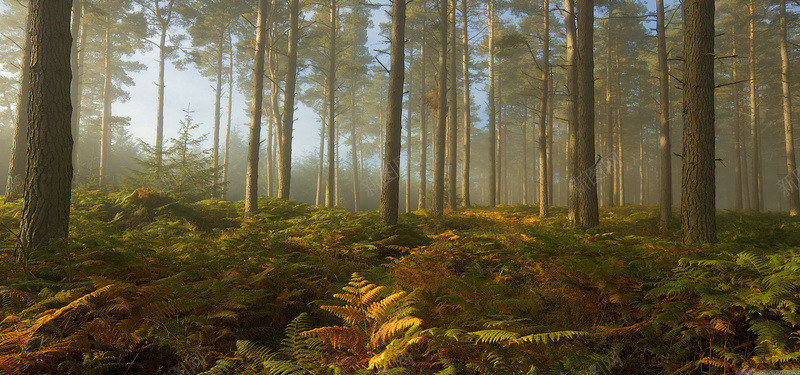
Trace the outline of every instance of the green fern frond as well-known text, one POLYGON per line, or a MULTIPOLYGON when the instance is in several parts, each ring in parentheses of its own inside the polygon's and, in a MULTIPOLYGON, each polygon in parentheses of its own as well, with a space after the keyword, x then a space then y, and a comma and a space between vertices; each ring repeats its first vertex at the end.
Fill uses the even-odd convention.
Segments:
POLYGON ((589 335, 585 332, 581 331, 557 331, 545 333, 526 335, 516 340, 516 342, 521 343, 533 343, 546 344, 550 342, 555 342, 559 341, 563 339, 571 339, 582 336, 589 335))
POLYGON ((766 275, 770 273, 769 266, 767 262, 764 258, 749 252, 745 252, 737 254, 736 264, 743 267, 748 268, 752 268, 756 270, 762 276, 766 275))
POLYGON ((237 354, 245 358, 250 362, 262 363, 266 361, 274 359, 274 353, 267 347, 249 340, 238 340, 236 343, 237 354))
POLYGON ((310 329, 310 323, 307 313, 302 313, 290 322, 285 331, 284 339, 280 342, 282 347, 281 352, 294 361, 307 363, 319 354, 319 347, 321 343, 318 339, 310 337, 303 336, 302 333, 310 329))
POLYGON ((484 330, 469 332, 468 335, 472 336, 475 341, 479 343, 483 343, 494 344, 502 342, 516 341, 519 337, 518 333, 502 330, 493 329, 491 330, 484 330))

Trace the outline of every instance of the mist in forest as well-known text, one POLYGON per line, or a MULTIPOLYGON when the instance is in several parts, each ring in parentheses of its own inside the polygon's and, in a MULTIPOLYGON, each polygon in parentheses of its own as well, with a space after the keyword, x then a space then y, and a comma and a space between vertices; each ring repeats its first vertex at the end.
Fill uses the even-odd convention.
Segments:
MULTIPOLYGON (((83 0, 79 24, 73 26, 80 100, 73 104, 80 120, 76 140, 74 187, 87 189, 132 190, 142 186, 176 193, 192 200, 215 198, 238 201, 244 198, 256 31, 256 2, 235 0, 83 0), (154 178, 159 116, 163 122, 160 177, 154 178), (163 65, 164 109, 158 110, 159 60, 163 65)), ((549 34, 552 89, 542 89, 543 8, 539 1, 511 1, 494 4, 490 55, 487 2, 469 1, 455 10, 455 36, 449 55, 454 58, 456 95, 457 153, 446 158, 457 162, 457 195, 464 204, 463 165, 468 154, 470 204, 487 206, 492 188, 499 204, 533 204, 539 202, 539 128, 547 125, 553 205, 567 206, 567 114, 564 28, 560 2, 551 1, 549 34), (495 138, 489 138, 489 97, 494 99, 495 138), (490 145, 495 151, 496 183, 490 184, 490 145), (550 95, 550 111, 541 111, 542 95, 550 95), (471 86, 468 102, 463 99, 465 77, 471 86), (464 130, 469 129, 469 152, 465 155, 464 130), (493 66, 494 85, 489 85, 489 58, 493 66)), ((335 0, 300 3, 300 30, 290 199, 313 204, 375 211, 379 204, 387 111, 389 17, 387 4, 335 0), (328 143, 335 144, 333 178, 328 179, 328 143), (325 202, 328 181, 334 181, 334 202, 325 202), (335 135, 326 131, 332 121, 335 135)), ((718 0, 716 12, 716 204, 719 209, 733 208, 788 211, 788 187, 798 176, 787 173, 783 115, 777 1, 756 0, 752 17, 746 0, 718 0)), ((594 40, 596 177, 601 206, 659 203, 659 85, 657 71, 654 1, 610 0, 596 2, 594 40)), ((438 5, 430 1, 413 1, 408 6, 402 150, 396 177, 400 182, 400 212, 431 206, 437 113, 438 5)), ((264 81, 258 192, 262 197, 278 195, 278 136, 283 119, 289 21, 287 3, 271 2, 264 81)), ((15 124, 26 9, 20 1, 2 0, 0 7, 0 146, 0 165, 8 166, 15 124)), ((682 136, 682 14, 677 1, 666 1, 666 32, 671 80, 670 106, 673 202, 680 204, 682 136)), ((798 5, 789 3, 789 55, 796 55, 798 5)), ((790 81, 795 97, 799 80, 794 73, 790 81)), ((800 71, 797 58, 790 58, 792 72, 800 71)))

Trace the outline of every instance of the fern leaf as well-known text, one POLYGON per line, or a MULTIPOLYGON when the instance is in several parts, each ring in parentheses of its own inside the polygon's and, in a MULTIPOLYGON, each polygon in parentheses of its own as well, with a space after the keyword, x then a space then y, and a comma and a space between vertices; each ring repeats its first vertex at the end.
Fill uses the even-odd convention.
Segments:
POLYGON ((358 330, 348 327, 330 326, 332 327, 323 327, 310 330, 301 333, 302 336, 309 337, 315 337, 332 346, 337 349, 348 347, 361 347, 363 342, 362 337, 358 330))
POLYGON ((502 330, 493 329, 491 330, 485 330, 469 332, 468 335, 472 336, 478 343, 482 343, 495 344, 501 342, 516 341, 519 337, 518 333, 502 330))
POLYGON ((515 341, 519 343, 536 343, 545 344, 549 342, 555 342, 559 341, 563 339, 571 339, 582 336, 587 335, 587 333, 582 331, 556 331, 552 332, 537 334, 533 334, 521 337, 515 341))
POLYGON ((375 287, 370 289, 362 294, 361 299, 361 304, 364 305, 368 305, 373 302, 373 301, 382 291, 386 289, 386 287, 384 286, 377 286, 375 287))
POLYGON ((270 360, 274 358, 274 354, 267 347, 249 340, 237 340, 236 345, 237 353, 247 359, 252 361, 259 362, 264 362, 270 360))
POLYGON ((401 299, 406 295, 407 292, 401 291, 393 294, 379 301, 371 303, 366 311, 366 315, 370 318, 376 321, 381 321, 386 312, 390 307, 401 299))
POLYGON ((423 322, 421 319, 411 316, 407 316, 402 318, 389 321, 382 324, 376 332, 370 338, 372 346, 378 346, 394 336, 398 333, 406 330, 411 327, 419 325, 423 322))
POLYGON ((337 293, 339 294, 334 294, 333 297, 341 300, 352 306, 357 306, 361 305, 361 299, 355 295, 347 293, 337 293))
POLYGON ((354 325, 364 321, 365 317, 361 309, 351 306, 333 306, 328 305, 322 306, 320 308, 333 314, 342 319, 349 325, 354 325))

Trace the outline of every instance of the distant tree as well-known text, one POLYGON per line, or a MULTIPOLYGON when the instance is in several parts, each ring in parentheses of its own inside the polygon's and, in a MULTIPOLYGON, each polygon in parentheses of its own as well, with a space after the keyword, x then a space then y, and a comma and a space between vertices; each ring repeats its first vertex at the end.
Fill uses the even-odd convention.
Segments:
POLYGON ((569 154, 567 160, 568 188, 568 214, 569 220, 573 223, 577 221, 578 211, 577 187, 579 183, 580 175, 578 171, 577 153, 578 123, 578 78, 577 71, 578 63, 576 47, 577 43, 577 29, 575 17, 575 6, 573 0, 564 0, 564 18, 566 33, 566 59, 567 81, 566 87, 567 95, 568 147, 569 154))
POLYGON ((448 0, 439 0, 439 31, 438 29, 439 44, 438 83, 437 112, 438 120, 436 130, 436 141, 434 161, 434 169, 433 190, 434 192, 432 210, 434 216, 442 216, 444 207, 445 173, 445 153, 447 121, 447 78, 448 32, 448 0))
POLYGON ((386 145, 384 159, 384 168, 382 172, 382 183, 380 207, 380 215, 383 222, 388 225, 396 224, 398 219, 399 199, 399 179, 402 127, 402 110, 405 64, 404 60, 405 52, 405 39, 406 5, 405 0, 392 0, 391 52, 391 62, 389 79, 388 104, 386 130, 386 145))
POLYGON ((66 238, 68 234, 72 175, 72 154, 70 84, 71 75, 70 62, 71 43, 70 24, 72 0, 30 0, 30 21, 29 27, 30 47, 30 92, 28 100, 29 128, 27 134, 29 148, 19 238, 15 252, 15 259, 25 261, 25 249, 40 249, 48 246, 53 239, 66 238))
POLYGON ((337 63, 337 50, 336 45, 339 26, 339 13, 337 0, 330 0, 330 9, 328 43, 328 66, 326 79, 327 87, 326 91, 328 111, 326 118, 328 127, 327 162, 326 207, 332 207, 336 205, 338 196, 337 192, 336 169, 336 156, 338 148, 337 145, 338 133, 336 119, 337 63))
POLYGON ((658 42, 657 52, 660 96, 660 131, 659 142, 661 163, 660 184, 660 225, 666 227, 670 222, 672 214, 672 182, 670 120, 669 71, 667 57, 664 0, 656 0, 657 21, 656 30, 658 42))
POLYGON ((787 176, 791 182, 788 184, 789 210, 791 216, 795 216, 800 215, 800 193, 798 193, 797 178, 795 177, 797 170, 794 147, 794 140, 792 119, 791 96, 791 83, 790 62, 787 35, 787 23, 786 0, 780 0, 780 12, 779 16, 780 30, 781 72, 783 107, 784 138, 786 158, 787 176))
POLYGON ((549 191, 547 153, 547 114, 549 107, 553 104, 549 101, 550 71, 550 44, 549 25, 550 6, 549 0, 542 0, 543 25, 542 38, 543 43, 542 50, 542 93, 539 123, 538 149, 539 153, 539 198, 540 217, 544 218, 549 216, 549 196, 552 192, 549 191))
POLYGON ((299 15, 300 9, 299 0, 291 0, 289 4, 290 18, 290 22, 288 40, 288 67, 286 75, 286 83, 284 91, 284 103, 282 132, 280 135, 279 182, 279 198, 288 200, 290 195, 292 154, 292 138, 294 119, 295 93, 297 78, 297 49, 300 30, 299 25, 299 15))
POLYGON ((497 119, 495 95, 494 45, 495 42, 494 37, 494 0, 488 0, 487 5, 487 16, 488 32, 487 48, 488 52, 487 69, 487 77, 488 81, 487 85, 488 99, 488 140, 489 147, 488 151, 489 173, 488 190, 489 192, 488 203, 491 208, 498 203, 496 184, 497 186, 497 163, 496 156, 497 152, 496 148, 497 128, 496 119, 497 119))
POLYGON ((684 85, 683 89, 684 113, 682 188, 682 207, 681 218, 682 240, 684 244, 711 243, 716 242, 715 197, 715 138, 714 123, 715 119, 714 88, 714 23, 715 5, 713 1, 701 0, 684 0, 684 85))
POLYGON ((24 31, 22 33, 22 46, 21 51, 22 55, 19 68, 19 87, 17 99, 14 131, 14 135, 11 146, 11 151, 8 176, 5 194, 5 198, 6 202, 11 202, 22 197, 25 180, 25 175, 27 159, 28 108, 29 103, 30 83, 31 37, 29 36, 32 15, 29 8, 24 31))
POLYGON ((252 213, 257 210, 258 188, 258 166, 259 150, 261 141, 260 135, 263 105, 263 94, 265 66, 266 28, 268 12, 268 0, 259 0, 258 5, 258 22, 255 54, 253 74, 253 86, 251 114, 247 163, 246 185, 245 196, 245 213, 252 213))
POLYGON ((464 206, 470 206, 471 202, 470 191, 470 163, 471 141, 471 112, 469 63, 470 59, 468 23, 468 0, 462 0, 461 4, 462 22, 462 69, 464 125, 462 155, 462 196, 464 206))
POLYGON ((749 0, 748 4, 749 14, 749 24, 748 28, 749 36, 749 72, 750 124, 752 148, 752 163, 753 167, 752 204, 753 209, 757 211, 763 211, 763 176, 761 156, 761 138, 758 96, 759 89, 758 82, 761 78, 756 75, 756 57, 755 37, 756 21, 754 0, 749 0))
POLYGON ((82 20, 84 12, 84 4, 83 0, 74 0, 71 18, 71 31, 73 38, 71 54, 71 69, 72 73, 71 90, 71 101, 73 105, 73 111, 71 121, 73 141, 73 166, 78 165, 78 153, 80 134, 80 112, 82 93, 82 84, 81 67, 83 63, 83 51, 86 38, 82 20))
POLYGON ((458 162, 457 147, 458 141, 457 137, 458 129, 458 111, 457 98, 458 88, 456 64, 457 60, 456 29, 456 10, 457 0, 449 0, 450 8, 449 12, 450 18, 448 23, 450 28, 449 43, 450 47, 449 66, 449 71, 448 110, 447 147, 446 151, 448 156, 447 163, 447 205, 452 210, 457 209, 457 170, 458 162))

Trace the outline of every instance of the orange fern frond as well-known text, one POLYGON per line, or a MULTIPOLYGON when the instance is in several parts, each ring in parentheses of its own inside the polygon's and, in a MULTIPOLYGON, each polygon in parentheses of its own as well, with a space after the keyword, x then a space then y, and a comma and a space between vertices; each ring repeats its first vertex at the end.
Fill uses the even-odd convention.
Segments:
POLYGON ((353 306, 359 306, 361 303, 361 299, 360 299, 355 295, 347 293, 337 293, 339 294, 334 294, 333 297, 341 300, 353 306))
POLYGON ((361 297, 361 304, 365 305, 369 305, 382 291, 386 289, 386 287, 384 286, 377 286, 371 285, 375 287, 370 290, 363 293, 361 297))
POLYGON ((370 340, 371 344, 376 347, 384 343, 397 334, 404 331, 413 326, 422 324, 422 320, 413 316, 407 316, 402 318, 389 321, 381 325, 376 332, 371 335, 370 340))
POLYGON ((365 316, 361 309, 351 306, 321 306, 320 308, 331 313, 344 320, 348 325, 354 325, 365 320, 365 316))
POLYGON ((361 334, 355 329, 348 327, 330 326, 332 327, 323 327, 310 330, 301 333, 301 336, 308 337, 315 337, 337 349, 344 348, 359 348, 363 347, 361 334))
POLYGON ((390 307, 405 296, 407 292, 401 291, 393 294, 379 301, 371 303, 367 310, 366 315, 370 318, 376 321, 381 321, 387 310, 390 307))

